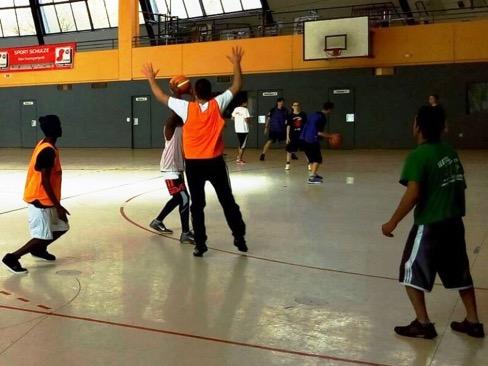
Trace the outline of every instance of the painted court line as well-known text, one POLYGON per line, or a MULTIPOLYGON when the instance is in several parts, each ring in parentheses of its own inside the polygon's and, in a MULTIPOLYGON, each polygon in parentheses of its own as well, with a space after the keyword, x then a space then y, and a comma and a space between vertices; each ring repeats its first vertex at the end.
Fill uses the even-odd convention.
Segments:
MULTIPOLYGON (((368 274, 360 273, 356 272, 339 270, 335 269, 301 264, 263 257, 239 253, 217 248, 207 247, 212 250, 237 256, 245 256, 252 259, 291 266, 302 268, 322 271, 364 277, 381 279, 393 281, 398 281, 398 278, 392 277, 368 274)), ((120 213, 123 218, 131 224, 150 233, 162 236, 167 239, 180 242, 177 238, 171 237, 157 232, 147 228, 131 219, 125 212, 125 206, 120 206, 120 213)), ((125 204, 145 194, 154 191, 152 190, 137 195, 130 198, 123 203, 125 204)), ((475 287, 476 290, 488 291, 488 288, 479 287, 475 287)), ((440 284, 435 284, 435 286, 443 286, 440 284)))
MULTIPOLYGON (((303 268, 332 272, 344 274, 348 274, 366 277, 376 278, 390 280, 397 280, 397 278, 376 275, 372 275, 338 270, 320 267, 289 262, 268 258, 256 256, 249 254, 236 253, 231 251, 211 247, 207 247, 210 249, 216 251, 238 256, 245 256, 249 258, 270 262, 292 266, 303 268)), ((128 216, 125 212, 125 208, 123 205, 120 209, 120 213, 123 218, 131 224, 141 229, 153 234, 159 235, 171 240, 180 242, 177 238, 171 237, 157 232, 147 228, 141 225, 130 218, 128 216)), ((138 197, 150 192, 152 192, 148 191, 137 195, 124 202, 127 203, 138 197)))
POLYGON ((209 337, 167 330, 122 323, 102 320, 91 318, 64 314, 53 312, 49 312, 13 307, 12 306, 0 305, 0 308, 7 310, 18 311, 68 319, 119 327, 157 333, 177 336, 226 344, 274 352, 313 358, 324 359, 334 361, 351 363, 358 365, 381 366, 391 366, 384 364, 350 359, 319 354, 295 351, 272 347, 222 339, 213 337, 209 337))
MULTIPOLYGON (((127 186, 161 178, 161 176, 157 176, 139 181, 129 183, 125 183, 120 185, 98 189, 96 190, 74 194, 70 196, 63 197, 62 201, 66 200, 96 193, 99 193, 105 191, 109 191, 115 189, 121 188, 127 186)), ((20 211, 27 209, 27 206, 24 206, 16 208, 0 212, 0 215, 4 215, 20 211)), ((236 173, 247 172, 257 170, 262 170, 262 168, 257 169, 244 169, 237 171, 233 171, 231 172, 236 173)), ((100 169, 64 169, 66 170, 81 171, 88 170, 92 170, 97 171, 100 169)), ((278 167, 269 167, 269 169, 275 169, 278 167)), ((110 169, 117 171, 121 169, 110 169)), ((131 171, 133 169, 127 169, 127 171, 131 171)), ((23 170, 22 168, 17 170, 23 170)))
MULTIPOLYGON (((70 196, 63 197, 63 201, 83 196, 102 192, 120 188, 135 184, 137 184, 148 181, 158 179, 161 177, 157 176, 159 177, 154 177, 130 183, 125 183, 120 185, 109 187, 107 187, 91 191, 74 194, 70 196)), ((20 211, 27 209, 27 206, 25 206, 1 212, 0 211, 0 215, 4 215, 20 211)))
MULTIPOLYGON (((18 297, 15 299, 23 302, 26 303, 31 303, 31 301, 29 299, 21 297, 18 297)), ((35 306, 42 309, 49 310, 53 308, 40 304, 39 304, 35 306)), ((13 295, 9 292, 2 290, 0 290, 0 294, 7 296, 10 296, 13 295)))

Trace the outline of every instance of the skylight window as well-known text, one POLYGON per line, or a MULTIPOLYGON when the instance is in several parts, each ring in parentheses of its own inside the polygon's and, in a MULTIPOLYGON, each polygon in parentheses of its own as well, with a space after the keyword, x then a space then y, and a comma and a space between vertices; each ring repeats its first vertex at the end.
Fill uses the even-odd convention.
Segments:
POLYGON ((31 10, 29 6, 29 0, 0 0, 0 37, 35 35, 36 32, 31 10))
POLYGON ((175 16, 179 18, 191 18, 223 14, 262 8, 261 0, 178 0, 150 0, 151 5, 154 13, 159 14, 175 16))
MULTIPOLYGON (((37 0, 41 17, 40 21, 45 33, 50 34, 111 28, 118 27, 119 0, 37 0)), ((225 14, 262 8, 261 0, 149 0, 149 10, 155 14, 160 14, 174 16, 182 19, 221 15, 225 14)), ((36 29, 29 0, 0 0, 0 37, 8 37, 36 35, 36 29)), ((144 25, 144 17, 139 4, 139 23, 144 25)))

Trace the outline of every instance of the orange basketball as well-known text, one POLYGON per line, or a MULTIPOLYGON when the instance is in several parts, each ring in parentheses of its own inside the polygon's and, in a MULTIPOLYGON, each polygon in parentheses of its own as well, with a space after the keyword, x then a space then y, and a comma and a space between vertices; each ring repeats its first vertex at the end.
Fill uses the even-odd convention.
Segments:
POLYGON ((333 133, 329 139, 329 144, 330 148, 335 149, 339 149, 342 145, 342 135, 338 133, 333 133))
POLYGON ((169 85, 172 91, 177 94, 184 94, 189 92, 191 88, 191 83, 190 81, 186 76, 182 75, 177 75, 179 76, 175 76, 170 80, 169 85))

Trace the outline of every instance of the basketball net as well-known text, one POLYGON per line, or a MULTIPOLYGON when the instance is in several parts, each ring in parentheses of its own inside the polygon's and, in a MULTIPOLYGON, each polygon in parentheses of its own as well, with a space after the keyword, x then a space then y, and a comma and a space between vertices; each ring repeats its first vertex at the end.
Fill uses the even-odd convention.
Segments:
POLYGON ((342 50, 338 48, 333 48, 335 49, 328 49, 330 50, 324 49, 324 50, 329 57, 339 57, 341 55, 342 51, 342 50))

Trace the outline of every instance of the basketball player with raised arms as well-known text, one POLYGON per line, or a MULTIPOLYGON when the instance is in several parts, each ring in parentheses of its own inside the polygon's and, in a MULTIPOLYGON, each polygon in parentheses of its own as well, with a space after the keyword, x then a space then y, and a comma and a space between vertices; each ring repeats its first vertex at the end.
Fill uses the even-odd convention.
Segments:
POLYGON ((232 192, 227 167, 223 157, 224 152, 223 131, 225 124, 222 113, 232 100, 235 95, 240 91, 242 84, 241 62, 243 55, 243 50, 239 47, 235 47, 228 58, 233 66, 233 82, 228 90, 214 98, 212 96, 212 90, 210 81, 206 79, 200 79, 195 83, 194 90, 195 100, 190 102, 167 95, 159 86, 155 80, 159 70, 154 70, 152 64, 144 64, 142 72, 147 78, 153 93, 158 101, 166 105, 182 118, 184 123, 183 130, 183 145, 186 165, 185 169, 192 201, 191 211, 195 243, 194 256, 201 257, 208 249, 204 213, 206 203, 205 194, 205 183, 208 181, 213 185, 225 215, 227 223, 231 230, 234 237, 234 245, 242 252, 248 252, 245 237, 246 228, 239 207, 236 203, 232 192))

